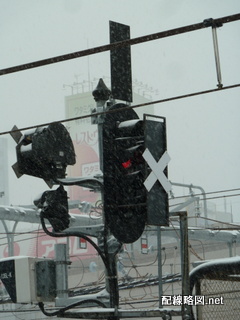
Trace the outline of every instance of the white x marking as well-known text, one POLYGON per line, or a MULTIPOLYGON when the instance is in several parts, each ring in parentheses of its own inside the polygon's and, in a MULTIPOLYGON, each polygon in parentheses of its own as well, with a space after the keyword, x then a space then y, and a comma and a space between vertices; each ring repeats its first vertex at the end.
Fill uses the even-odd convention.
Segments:
POLYGON ((159 181, 166 192, 170 191, 172 187, 170 182, 167 178, 163 172, 163 171, 171 159, 166 150, 165 152, 159 160, 157 163, 154 158, 148 149, 146 149, 143 154, 144 159, 145 159, 152 171, 147 178, 144 183, 145 187, 149 192, 153 186, 158 179, 159 181))

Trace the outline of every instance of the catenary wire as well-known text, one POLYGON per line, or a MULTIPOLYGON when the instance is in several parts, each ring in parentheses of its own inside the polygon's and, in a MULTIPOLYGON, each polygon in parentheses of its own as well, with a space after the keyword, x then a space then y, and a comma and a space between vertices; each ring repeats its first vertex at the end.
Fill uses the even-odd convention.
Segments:
MULTIPOLYGON (((15 234, 16 236, 20 236, 26 234, 36 234, 36 236, 22 239, 17 240, 18 242, 27 241, 38 238, 39 237, 43 237, 47 235, 42 231, 38 232, 38 230, 33 230, 35 231, 19 232, 4 232, 0 233, 1 234, 5 235, 6 234, 15 234)), ((239 188, 235 188, 237 189, 228 189, 217 191, 209 192, 205 194, 207 195, 219 193, 235 191, 240 190, 239 188)), ((235 196, 240 196, 240 192, 239 194, 228 195, 224 196, 212 197, 207 197, 206 200, 218 199, 235 196)), ((168 206, 171 207, 172 207, 183 203, 184 202, 180 202, 173 205, 168 206)), ((180 196, 175 198, 174 199, 186 198, 186 196, 180 196)), ((239 225, 231 224, 228 225, 234 226, 239 229, 239 225)), ((5 244, 0 244, 0 246, 6 245, 8 243, 3 243, 5 244)), ((226 223, 222 221, 218 221, 218 222, 226 224, 226 223)), ((5 237, 1 237, 0 240, 6 239, 5 238, 5 237)), ((197 196, 202 194, 196 194, 193 196, 197 196)), ((199 199, 202 200, 204 199, 199 199)))
MULTIPOLYGON (((204 199, 204 198, 199 199, 200 201, 209 200, 220 199, 227 198, 231 197, 240 196, 240 193, 236 194, 234 194, 222 196, 210 197, 204 199)), ((183 204, 185 202, 178 202, 180 203, 175 203, 171 205, 169 205, 169 207, 173 207, 177 205, 183 204)), ((181 196, 181 198, 192 197, 190 196, 181 196)))
POLYGON ((52 122, 48 122, 40 124, 16 129, 2 132, 0 132, 0 135, 11 134, 16 132, 23 131, 50 125, 52 123, 59 123, 59 122, 63 123, 72 121, 76 120, 85 119, 94 116, 99 116, 107 114, 119 112, 128 110, 129 109, 134 109, 150 105, 164 103, 172 101, 181 99, 188 98, 201 95, 206 94, 232 89, 240 87, 240 83, 239 83, 219 88, 217 88, 194 92, 186 94, 171 97, 167 98, 139 104, 131 106, 124 106, 126 107, 111 110, 107 110, 102 112, 98 112, 93 114, 89 114, 82 116, 74 117, 66 119, 64 119, 52 122))
POLYGON ((0 75, 4 75, 10 73, 16 72, 38 67, 49 64, 56 63, 89 55, 111 50, 112 49, 116 49, 145 42, 167 37, 184 33, 208 27, 215 26, 219 27, 224 23, 240 20, 240 14, 236 14, 234 15, 225 17, 217 19, 208 19, 203 21, 203 22, 191 25, 170 30, 148 35, 140 37, 134 39, 130 39, 122 41, 85 50, 63 55, 29 63, 13 67, 7 68, 0 70, 0 75))
POLYGON ((240 20, 240 13, 215 19, 207 19, 202 22, 169 30, 147 35, 136 38, 121 41, 85 50, 54 57, 49 58, 20 65, 0 70, 0 76, 2 76, 11 73, 28 70, 33 68, 42 67, 42 66, 65 61, 91 55, 94 54, 121 48, 128 46, 168 37, 177 35, 193 31, 210 27, 221 27, 225 23, 227 23, 235 21, 240 20))
MULTIPOLYGON (((229 192, 240 191, 240 188, 233 188, 231 189, 226 189, 214 191, 206 192, 204 194, 207 195, 219 193, 225 193, 229 192)), ((187 196, 179 196, 175 197, 175 196, 171 199, 174 199, 183 198, 187 196)), ((202 194, 203 193, 194 193, 194 196, 201 196, 202 194)))
MULTIPOLYGON (((39 236, 40 237, 44 237, 46 233, 40 232, 44 234, 39 235, 38 229, 34 231, 22 232, 17 233, 15 232, 14 234, 19 235, 34 233, 38 233, 38 236, 33 237, 17 240, 17 242, 28 241, 36 238, 39 236)), ((210 192, 206 193, 207 195, 226 192, 236 191, 240 190, 239 188, 234 188, 236 189, 227 189, 210 192)), ((234 193, 234 195, 222 196, 216 197, 206 198, 206 200, 212 199, 216 199, 240 195, 240 194, 235 195, 234 193)), ((232 227, 231 229, 235 228, 239 228, 239 226, 231 223, 232 224, 227 224, 232 227)), ((181 197, 177 197, 174 199, 184 198, 187 196, 182 196, 181 197)), ((220 221, 218 220, 217 222, 226 224, 226 222, 220 221)), ((4 244, 0 244, 0 246, 6 245, 8 243, 2 243, 4 244)), ((5 234, 13 234, 12 232, 7 232, 9 233, 2 233, 5 234)), ((226 231, 226 228, 222 228, 225 229, 226 231)), ((2 237, 0 240, 3 239, 2 237)), ((197 195, 198 194, 194 195, 197 196, 197 195)), ((201 195, 200 193, 199 195, 201 195)), ((177 205, 176 203, 175 205, 177 205)), ((202 216, 201 218, 203 218, 202 216)), ((231 228, 227 228, 229 229, 231 228)), ((5 237, 4 238, 5 240, 5 237)))

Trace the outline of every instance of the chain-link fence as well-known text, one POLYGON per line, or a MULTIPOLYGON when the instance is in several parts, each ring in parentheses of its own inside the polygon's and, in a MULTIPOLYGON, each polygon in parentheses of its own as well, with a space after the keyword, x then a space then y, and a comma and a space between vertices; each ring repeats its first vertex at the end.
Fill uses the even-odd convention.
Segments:
POLYGON ((220 259, 207 262, 200 265, 193 270, 190 275, 191 291, 195 288, 195 304, 193 308, 195 317, 195 319, 200 320, 228 319, 229 320, 239 318, 240 306, 240 261, 239 257, 233 257, 235 258, 220 259))
POLYGON ((240 281, 216 280, 202 279, 200 282, 200 286, 201 294, 204 298, 203 304, 197 306, 197 319, 201 320, 228 319, 238 319, 240 310, 240 281))

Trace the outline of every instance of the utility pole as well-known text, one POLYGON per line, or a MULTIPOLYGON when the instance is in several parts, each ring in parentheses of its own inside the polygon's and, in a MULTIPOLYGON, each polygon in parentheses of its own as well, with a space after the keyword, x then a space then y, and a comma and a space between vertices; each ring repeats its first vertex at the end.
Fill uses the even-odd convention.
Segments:
MULTIPOLYGON (((99 242, 100 248, 104 253, 108 267, 105 272, 106 272, 106 288, 110 295, 110 306, 116 310, 118 309, 119 303, 118 280, 117 269, 116 256, 118 252, 122 245, 115 239, 111 239, 109 232, 108 226, 106 224, 105 216, 105 212, 103 212, 104 229, 103 238, 99 242)), ((92 92, 94 99, 96 102, 96 109, 92 112, 100 113, 106 111, 106 102, 109 100, 111 92, 107 87, 102 79, 100 79, 96 88, 92 92)), ((92 123, 98 125, 99 154, 100 166, 101 171, 104 173, 103 135, 103 126, 105 118, 105 115, 100 115, 92 118, 92 123)), ((101 189, 101 194, 103 203, 104 203, 105 193, 105 189, 101 189)))

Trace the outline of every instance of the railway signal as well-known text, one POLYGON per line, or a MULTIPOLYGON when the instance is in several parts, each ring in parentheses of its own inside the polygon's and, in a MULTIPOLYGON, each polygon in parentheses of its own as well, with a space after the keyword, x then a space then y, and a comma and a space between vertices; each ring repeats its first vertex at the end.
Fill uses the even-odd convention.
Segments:
POLYGON ((41 127, 26 133, 24 135, 17 131, 17 127, 13 128, 12 136, 17 143, 16 149, 17 161, 13 166, 13 168, 18 178, 25 174, 41 178, 45 180, 50 186, 60 178, 65 178, 67 165, 71 165, 75 164, 75 154, 73 144, 67 129, 60 123, 55 122, 45 127, 41 127))

